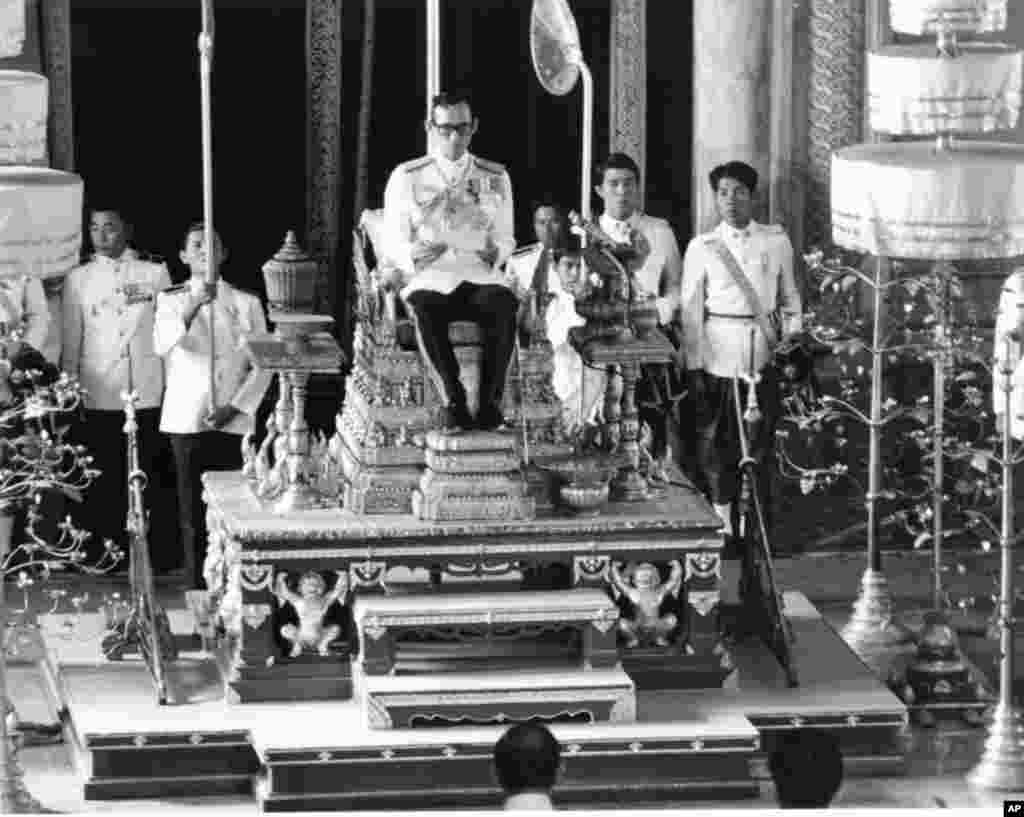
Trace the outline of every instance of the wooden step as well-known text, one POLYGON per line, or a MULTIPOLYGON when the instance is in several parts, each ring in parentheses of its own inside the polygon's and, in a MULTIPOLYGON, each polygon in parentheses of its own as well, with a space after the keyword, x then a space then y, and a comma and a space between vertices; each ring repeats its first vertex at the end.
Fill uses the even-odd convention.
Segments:
MULTIPOLYGON (((384 596, 360 596, 353 604, 353 617, 360 635, 363 671, 370 675, 389 674, 395 668, 396 642, 402 631, 415 629, 440 631, 479 628, 536 627, 553 630, 570 627, 580 630, 583 636, 582 661, 584 667, 611 667, 618 663, 617 635, 618 607, 605 592, 595 589, 582 588, 562 591, 523 591, 456 593, 415 593, 384 596)), ((456 647, 445 647, 441 649, 457 653, 456 647)))
POLYGON ((636 719, 636 699, 634 683, 621 668, 584 670, 523 670, 481 673, 435 673, 423 675, 366 675, 361 678, 361 691, 367 726, 372 729, 411 728, 423 726, 520 722, 535 719, 550 721, 566 718, 578 718, 584 722, 629 722, 636 719))
MULTIPOLYGON (((268 774, 256 792, 263 811, 386 810, 436 808, 500 808, 502 795, 493 777, 493 747, 503 730, 502 726, 374 732, 367 740, 301 748, 296 745, 268 744, 259 750, 268 774)), ((759 788, 750 771, 759 748, 757 733, 745 718, 732 714, 724 718, 710 713, 689 721, 655 724, 552 724, 551 731, 562 745, 564 769, 554 795, 557 803, 587 806, 605 800, 629 804, 756 796, 759 788)))

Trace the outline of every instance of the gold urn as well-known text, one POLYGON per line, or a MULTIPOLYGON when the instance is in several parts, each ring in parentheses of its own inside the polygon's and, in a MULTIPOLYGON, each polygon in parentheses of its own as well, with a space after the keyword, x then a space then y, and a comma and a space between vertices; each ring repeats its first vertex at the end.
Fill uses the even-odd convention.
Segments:
POLYGON ((288 231, 282 246, 262 267, 270 309, 275 312, 292 313, 313 313, 316 302, 316 292, 320 269, 320 263, 301 248, 296 239, 294 231, 288 231))

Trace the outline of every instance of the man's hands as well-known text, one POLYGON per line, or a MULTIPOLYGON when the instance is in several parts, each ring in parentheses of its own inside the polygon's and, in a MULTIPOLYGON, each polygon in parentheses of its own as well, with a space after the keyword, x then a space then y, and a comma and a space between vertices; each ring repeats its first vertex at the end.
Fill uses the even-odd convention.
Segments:
POLYGON ((417 270, 434 262, 440 258, 448 249, 447 245, 441 242, 433 242, 420 240, 413 243, 411 251, 412 259, 417 270))
POLYGON ((489 241, 487 247, 483 250, 477 252, 477 254, 483 263, 490 267, 494 266, 497 260, 499 251, 497 246, 489 241))
POLYGON ((205 422, 208 427, 214 430, 219 430, 241 413, 237 408, 231 405, 224 405, 210 411, 205 418, 205 422))
POLYGON ((384 268, 378 268, 375 272, 378 287, 386 291, 396 291, 401 289, 404 283, 402 271, 396 267, 388 267, 384 268))

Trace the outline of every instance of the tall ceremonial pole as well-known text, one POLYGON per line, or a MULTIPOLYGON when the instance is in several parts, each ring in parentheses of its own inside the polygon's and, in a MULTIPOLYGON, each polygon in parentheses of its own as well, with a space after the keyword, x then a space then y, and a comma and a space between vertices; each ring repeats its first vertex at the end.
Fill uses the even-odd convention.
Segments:
MULTIPOLYGON (((426 114, 426 121, 432 118, 431 100, 440 92, 441 78, 441 23, 440 0, 426 0, 427 35, 426 96, 425 102, 426 114)), ((429 151, 429 133, 427 134, 429 151)))
MULTIPOLYGON (((208 289, 216 293, 217 271, 214 261, 212 142, 211 80, 214 38, 213 0, 202 0, 202 30, 198 39, 198 47, 200 63, 203 196, 204 244, 207 264, 205 283, 208 289)), ((216 410, 216 399, 214 311, 214 304, 207 304, 210 332, 210 411, 216 410)))

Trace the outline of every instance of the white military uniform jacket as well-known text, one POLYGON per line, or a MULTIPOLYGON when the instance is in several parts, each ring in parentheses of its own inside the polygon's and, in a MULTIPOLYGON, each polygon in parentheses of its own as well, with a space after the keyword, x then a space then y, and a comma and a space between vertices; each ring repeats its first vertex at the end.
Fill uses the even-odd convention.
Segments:
MULTIPOLYGON (((210 377, 210 326, 208 305, 199 309, 191 324, 186 328, 184 318, 189 291, 187 287, 159 294, 153 340, 156 352, 165 359, 167 387, 159 427, 164 433, 187 434, 210 430, 204 421, 211 408, 210 377)), ((220 279, 214 304, 214 373, 217 405, 232 405, 241 412, 220 430, 241 435, 253 431, 255 415, 272 378, 272 373, 256 370, 243 344, 246 336, 267 332, 263 308, 257 296, 241 291, 220 279)))
POLYGON ((399 165, 392 173, 385 189, 384 206, 389 257, 403 273, 407 283, 403 290, 403 297, 423 288, 447 294, 464 282, 481 285, 505 283, 499 269, 515 247, 513 198, 509 176, 502 165, 480 159, 467 152, 454 163, 439 155, 430 155, 399 165), (446 243, 449 251, 428 266, 416 271, 412 258, 412 245, 419 240, 446 243), (499 256, 492 268, 476 255, 490 246, 497 246, 499 256))
MULTIPOLYGON (((563 288, 557 269, 549 251, 547 266, 547 292, 553 296, 547 307, 545 321, 548 339, 552 345, 554 357, 553 387, 563 407, 563 415, 568 429, 592 419, 600 407, 604 390, 605 376, 603 371, 585 366, 580 356, 568 341, 568 334, 571 327, 583 325, 586 321, 575 311, 575 297, 563 288)), ((514 288, 523 291, 530 291, 543 248, 539 242, 519 249, 509 257, 506 266, 506 274, 514 288)))
POLYGON ((641 259, 633 271, 634 279, 644 292, 656 296, 660 322, 665 325, 671 322, 679 306, 679 285, 682 275, 682 259, 674 232, 666 220, 637 212, 624 221, 619 221, 606 214, 600 216, 598 222, 601 229, 612 239, 621 243, 632 243, 641 253, 641 259))
POLYGON ((138 408, 152 408, 160 405, 163 389, 163 366, 153 347, 153 320, 156 294, 170 285, 171 279, 165 265, 142 260, 129 248, 117 260, 100 255, 69 273, 64 286, 63 315, 64 332, 62 356, 64 370, 77 377, 87 392, 85 400, 87 408, 103 410, 123 410, 122 391, 133 390, 139 394, 138 408))
MULTIPOLYGON (((1006 335, 1020 327, 1024 328, 1024 270, 1017 270, 1010 274, 1004 283, 999 301, 994 332, 994 350, 993 405, 997 420, 996 430, 1001 432, 1005 408, 1005 382, 1002 372, 1003 364, 1006 359, 1006 335)), ((1011 434, 1014 439, 1024 439, 1024 358, 1021 354, 1021 340, 1010 342, 1010 384, 1012 388, 1010 394, 1011 434)))
POLYGON ((23 332, 22 341, 38 350, 42 351, 50 324, 50 316, 43 287, 39 278, 0 278, 0 320, 8 331, 20 328, 23 332))
POLYGON ((735 230, 723 222, 710 232, 697 236, 690 241, 685 254, 682 287, 682 320, 687 369, 701 369, 720 377, 734 377, 749 370, 751 359, 751 340, 754 345, 754 366, 758 371, 771 360, 772 352, 768 340, 753 317, 751 306, 726 266, 710 245, 713 239, 720 239, 731 252, 758 294, 763 310, 767 312, 781 311, 783 334, 800 331, 802 324, 801 298, 795 282, 793 267, 793 248, 786 233, 778 225, 762 225, 752 221, 742 230, 735 230))

